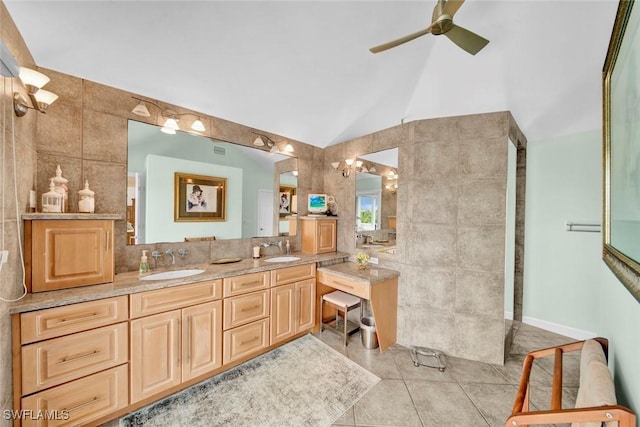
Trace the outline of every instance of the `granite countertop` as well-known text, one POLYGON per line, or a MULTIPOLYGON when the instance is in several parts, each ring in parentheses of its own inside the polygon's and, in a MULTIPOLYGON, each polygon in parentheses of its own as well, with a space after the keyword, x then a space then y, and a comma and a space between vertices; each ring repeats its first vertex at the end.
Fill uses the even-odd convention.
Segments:
POLYGON ((21 215, 21 219, 26 220, 121 220, 122 216, 118 214, 85 213, 26 213, 21 215))
POLYGON ((157 273, 163 271, 203 268, 205 272, 188 277, 167 280, 147 281, 142 281, 137 271, 116 274, 112 283, 94 285, 37 293, 29 293, 22 299, 11 304, 9 310, 10 314, 26 312, 77 303, 153 290, 252 273, 267 271, 299 265, 320 262, 330 262, 343 261, 348 258, 350 254, 337 252, 326 254, 311 255, 300 253, 292 253, 291 256, 300 257, 297 261, 270 263, 264 261, 272 257, 262 257, 258 259, 245 258, 238 262, 225 264, 201 264, 162 269, 154 269, 147 274, 157 273))
POLYGON ((389 269, 375 267, 370 264, 364 269, 360 269, 358 264, 354 262, 345 262, 324 267, 320 267, 316 270, 331 274, 358 283, 370 286, 394 278, 399 277, 400 273, 397 271, 389 269))

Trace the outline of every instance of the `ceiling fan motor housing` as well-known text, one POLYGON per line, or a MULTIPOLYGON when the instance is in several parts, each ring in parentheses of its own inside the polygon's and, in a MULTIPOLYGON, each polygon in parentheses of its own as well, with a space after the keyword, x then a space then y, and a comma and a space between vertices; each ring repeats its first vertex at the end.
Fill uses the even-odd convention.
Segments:
POLYGON ((441 35, 449 31, 453 26, 453 22, 452 17, 446 15, 442 15, 438 20, 433 23, 431 27, 431 33, 434 35, 441 35))

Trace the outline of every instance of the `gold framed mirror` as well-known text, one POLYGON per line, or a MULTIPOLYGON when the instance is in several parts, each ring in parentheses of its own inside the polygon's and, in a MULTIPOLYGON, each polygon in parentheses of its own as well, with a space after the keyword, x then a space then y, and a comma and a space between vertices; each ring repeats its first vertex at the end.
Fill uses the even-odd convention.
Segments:
POLYGON ((604 173, 603 182, 603 259, 612 271, 634 296, 640 302, 640 83, 637 78, 640 59, 640 9, 634 8, 632 2, 620 1, 603 71, 603 169, 604 173))

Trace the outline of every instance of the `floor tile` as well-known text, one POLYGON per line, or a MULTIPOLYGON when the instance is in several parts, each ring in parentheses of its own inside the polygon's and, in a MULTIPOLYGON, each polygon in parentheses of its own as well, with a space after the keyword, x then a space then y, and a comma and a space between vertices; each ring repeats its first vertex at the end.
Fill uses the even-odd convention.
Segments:
POLYGON ((355 405, 354 409, 355 413, 355 421, 357 426, 422 426, 421 422, 416 409, 403 380, 383 379, 359 401, 355 405))
POLYGON ((450 366, 449 371, 452 377, 459 383, 477 383, 500 384, 505 384, 509 383, 506 377, 490 364, 453 357, 448 357, 447 359, 450 366))
POLYGON ((413 362, 410 354, 410 350, 406 349, 401 350, 393 349, 392 353, 402 378, 406 380, 425 380, 451 382, 455 381, 449 372, 448 359, 444 357, 445 370, 442 372, 435 368, 424 366, 420 366, 416 367, 413 362))
POLYGON ((349 358, 377 376, 383 379, 402 379, 401 373, 396 365, 393 355, 389 350, 382 353, 377 349, 373 349, 357 348, 355 345, 350 348, 348 348, 347 353, 349 358))
POLYGON ((474 427, 489 426, 458 383, 447 383, 427 381, 406 381, 407 387, 424 426, 443 427, 476 426, 474 427))
POLYGON ((460 384, 463 389, 488 423, 491 426, 504 426, 505 421, 511 413, 514 399, 517 389, 515 386, 508 384, 483 384, 475 383, 473 384, 460 384))
POLYGON ((354 409, 352 406, 351 408, 346 411, 333 425, 334 426, 355 426, 354 409))

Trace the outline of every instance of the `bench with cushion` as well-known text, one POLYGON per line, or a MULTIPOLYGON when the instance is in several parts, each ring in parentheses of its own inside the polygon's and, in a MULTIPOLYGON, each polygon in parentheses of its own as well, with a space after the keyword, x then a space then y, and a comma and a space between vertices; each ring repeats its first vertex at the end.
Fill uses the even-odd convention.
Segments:
POLYGON ((572 423, 572 427, 600 427, 604 421, 608 427, 636 427, 636 417, 630 409, 617 404, 613 380, 607 365, 608 349, 608 341, 602 337, 594 339, 576 342, 535 351, 528 353, 523 363, 523 369, 511 416, 505 421, 505 427, 547 424, 572 423), (550 410, 529 410, 530 386, 530 376, 533 363, 537 359, 554 356, 554 366, 550 410), (574 408, 562 408, 562 354, 581 350, 579 388, 574 408))

